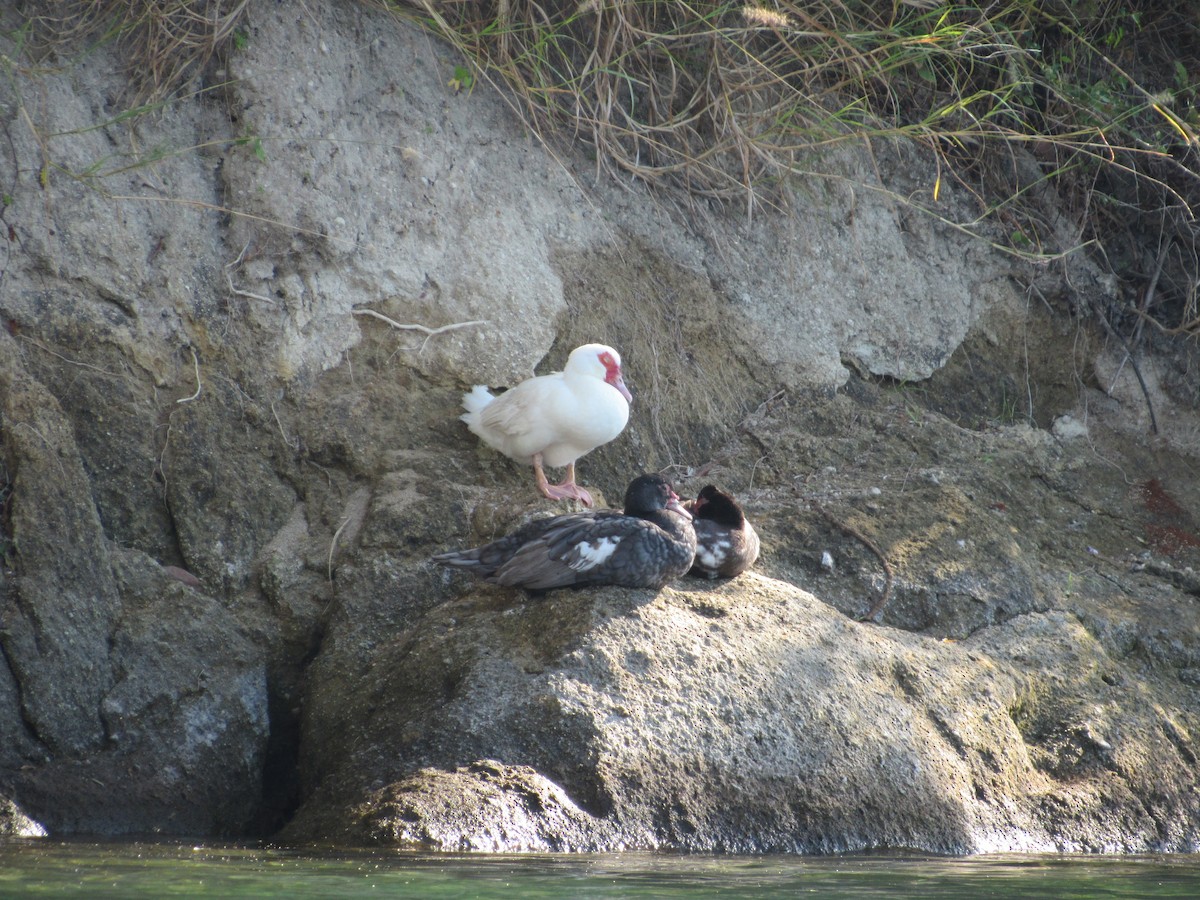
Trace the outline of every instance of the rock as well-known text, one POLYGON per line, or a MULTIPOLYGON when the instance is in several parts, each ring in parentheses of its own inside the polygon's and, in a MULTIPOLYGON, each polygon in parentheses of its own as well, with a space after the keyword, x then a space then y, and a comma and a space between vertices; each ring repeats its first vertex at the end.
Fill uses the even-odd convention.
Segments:
POLYGON ((1063 414, 1054 420, 1051 431, 1056 437, 1063 441, 1070 441, 1088 437, 1088 429, 1086 423, 1078 420, 1068 414, 1063 414))
POLYGON ((17 557, 19 579, 8 581, 0 627, 0 639, 9 669, 17 680, 25 734, 8 744, 6 753, 18 753, 29 736, 49 754, 83 755, 97 750, 105 740, 99 702, 113 684, 109 639, 122 610, 120 594, 71 425, 53 396, 24 370, 14 339, 0 332, 0 409, 4 422, 2 434, 11 499, 8 504, 9 535, 17 557))
POLYGON ((1173 753, 1155 719, 1182 714, 1163 708, 1126 731, 1114 727, 1122 693, 1103 679, 1137 677, 1066 616, 1028 617, 1009 635, 986 630, 970 641, 949 642, 851 622, 801 589, 752 574, 711 589, 668 588, 659 594, 606 589, 533 598, 485 589, 433 611, 400 640, 378 647, 369 666, 341 698, 345 712, 337 723, 307 720, 304 735, 326 771, 312 773, 315 791, 283 836, 294 839, 385 840, 444 849, 545 850, 673 849, 700 852, 843 852, 885 847, 949 853, 1116 849, 1184 849, 1198 807, 1189 790, 1195 763, 1173 753), (1071 679, 1070 714, 1046 696, 1048 684, 1071 679), (1137 768, 1137 759, 1153 759, 1157 788, 1137 768), (1039 671, 1028 671, 1029 648, 1035 644, 1039 671))
POLYGON ((4 605, 0 638, 7 663, 0 678, 0 732, 5 735, 3 763, 25 811, 54 831, 208 833, 241 832, 256 813, 267 728, 264 672, 237 622, 218 602, 188 587, 141 552, 117 550, 105 537, 74 435, 55 398, 23 369, 11 337, 0 333, 0 379, 9 535, 17 576, 2 580, 4 605))
POLYGON ((173 414, 171 432, 162 452, 161 471, 178 547, 188 570, 212 589, 231 594, 244 588, 257 575, 256 562, 265 547, 290 518, 298 497, 278 471, 287 465, 277 462, 279 434, 246 425, 270 421, 270 412, 216 378, 200 398, 179 407, 173 414))
POLYGON ((46 837, 46 832, 43 826, 31 819, 12 801, 7 798, 0 797, 0 835, 20 837, 46 837))
POLYGON ((152 831, 163 834, 243 834, 259 813, 264 755, 268 734, 266 681, 263 661, 232 616, 214 600, 170 578, 151 561, 137 553, 113 551, 113 563, 123 602, 123 617, 106 639, 112 645, 105 684, 93 711, 103 723, 104 742, 86 753, 33 754, 14 777, 21 805, 52 833, 128 834, 152 831))
POLYGON ((367 799, 359 811, 361 821, 349 823, 347 830, 353 838, 369 834, 374 841, 451 852, 596 852, 615 845, 619 838, 615 828, 581 810, 563 790, 528 766, 511 766, 484 759, 448 772, 425 768, 404 781, 380 790, 367 799))

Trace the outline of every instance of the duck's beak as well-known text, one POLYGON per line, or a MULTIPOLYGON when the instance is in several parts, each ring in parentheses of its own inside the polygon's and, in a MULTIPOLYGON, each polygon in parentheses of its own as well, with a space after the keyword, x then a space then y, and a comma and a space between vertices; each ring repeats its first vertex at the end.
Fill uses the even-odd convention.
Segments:
POLYGON ((631 394, 624 381, 621 373, 618 371, 607 381, 623 395, 627 402, 632 403, 633 399, 631 394))
POLYGON ((682 504, 678 495, 673 492, 671 497, 667 503, 666 508, 682 516, 690 521, 694 518, 682 504))

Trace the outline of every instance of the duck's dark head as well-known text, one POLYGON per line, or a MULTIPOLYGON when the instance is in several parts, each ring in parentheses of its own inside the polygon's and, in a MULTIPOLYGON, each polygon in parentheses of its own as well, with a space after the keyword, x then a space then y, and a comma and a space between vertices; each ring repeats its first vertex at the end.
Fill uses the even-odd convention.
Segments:
POLYGON ((632 481, 627 488, 624 501, 624 511, 626 515, 642 517, 660 510, 668 509, 688 519, 693 518, 683 507, 678 496, 673 489, 669 481, 659 475, 642 475, 632 481))
POLYGON ((693 516, 698 519, 707 519, 732 529, 740 528, 744 523, 744 515, 740 506, 731 495, 710 484, 702 488, 692 506, 693 516))

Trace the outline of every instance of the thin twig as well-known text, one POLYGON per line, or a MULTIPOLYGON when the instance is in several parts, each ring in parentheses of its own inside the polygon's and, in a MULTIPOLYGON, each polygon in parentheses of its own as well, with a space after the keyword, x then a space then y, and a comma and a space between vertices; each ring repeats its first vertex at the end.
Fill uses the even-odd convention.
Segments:
POLYGON ((747 494, 753 491, 753 483, 756 471, 760 463, 764 461, 767 457, 765 456, 760 456, 753 465, 750 475, 747 490, 747 494))
POLYGON ((1120 343, 1126 352, 1126 359, 1121 362, 1128 361, 1135 374, 1144 396, 1151 422, 1151 434, 1159 434, 1155 413, 1148 388, 1135 359, 1131 348, 1127 341, 1112 327, 1103 309, 1098 304, 1095 309, 1100 321, 1108 334, 1120 343))
POLYGON ((1148 311, 1152 308, 1157 287, 1173 242, 1173 238, 1169 236, 1163 245, 1157 258, 1155 267, 1138 308, 1139 316, 1133 335, 1133 343, 1136 344, 1139 340, 1148 311))
POLYGON ((51 349, 47 346, 34 339, 23 334, 20 335, 21 340, 28 342, 45 352, 72 365, 92 370, 103 374, 110 377, 118 377, 119 373, 109 371, 101 367, 91 364, 72 359, 51 349))
POLYGON ((299 448, 299 439, 295 443, 287 436, 286 431, 277 411, 273 400, 270 404, 271 411, 283 438, 285 445, 294 451, 299 448))
POLYGON ((356 242, 316 230, 289 224, 282 221, 191 198, 177 197, 150 197, 142 195, 106 195, 108 200, 117 201, 146 202, 181 205, 200 210, 210 211, 249 221, 282 228, 290 232, 317 238, 347 247, 354 247, 356 242))

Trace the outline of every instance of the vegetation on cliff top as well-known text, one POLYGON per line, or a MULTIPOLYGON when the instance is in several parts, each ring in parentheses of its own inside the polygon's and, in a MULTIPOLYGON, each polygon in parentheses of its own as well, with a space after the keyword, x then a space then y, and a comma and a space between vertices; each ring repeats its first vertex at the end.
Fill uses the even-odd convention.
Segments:
POLYGON ((615 175, 668 184, 693 195, 742 202, 748 211, 783 196, 776 188, 793 176, 822 177, 817 154, 848 143, 871 146, 897 138, 924 146, 939 165, 926 188, 898 199, 942 219, 953 216, 940 200, 944 183, 956 182, 975 199, 971 215, 951 222, 1022 256, 1045 259, 1086 246, 1127 285, 1128 307, 1100 312, 1133 330, 1143 318, 1166 331, 1199 333, 1197 231, 1192 211, 1200 200, 1200 81, 1200 11, 1193 2, 1023 0, 970 5, 916 0, 883 4, 846 0, 660 0, 629 2, 436 4, 428 0, 411 0, 405 8, 460 48, 482 75, 502 81, 514 92, 528 121, 543 135, 567 134, 585 138, 596 150, 597 165, 615 175), (1047 185, 1066 201, 1069 225, 1047 222, 1039 194, 1047 185))
MULTIPOLYGON (((450 90, 469 89, 479 77, 504 84, 529 125, 550 144, 559 137, 584 139, 594 150, 599 169, 683 192, 692 198, 740 204, 750 215, 763 204, 781 204, 794 177, 822 177, 820 154, 844 144, 874 147, 899 139, 923 147, 938 164, 927 186, 898 199, 1021 256, 1047 260, 1084 246, 1121 281, 1123 302, 1099 313, 1129 334, 1149 326, 1167 334, 1200 335, 1200 250, 1194 213, 1200 196, 1200 10, 1192 0, 1009 0, 980 4, 903 0, 884 4, 850 0, 614 0, 444 3, 430 0, 404 0, 387 5, 446 39, 463 54, 463 63, 446 76, 450 90), (941 199, 947 183, 956 183, 973 198, 974 210, 955 216, 941 199), (1040 196, 1049 186, 1064 203, 1068 221, 1048 222, 1040 196)), ((218 55, 235 48, 248 0, 77 0, 31 4, 30 19, 52 41, 88 33, 122 41, 150 96, 166 97, 218 55)))

